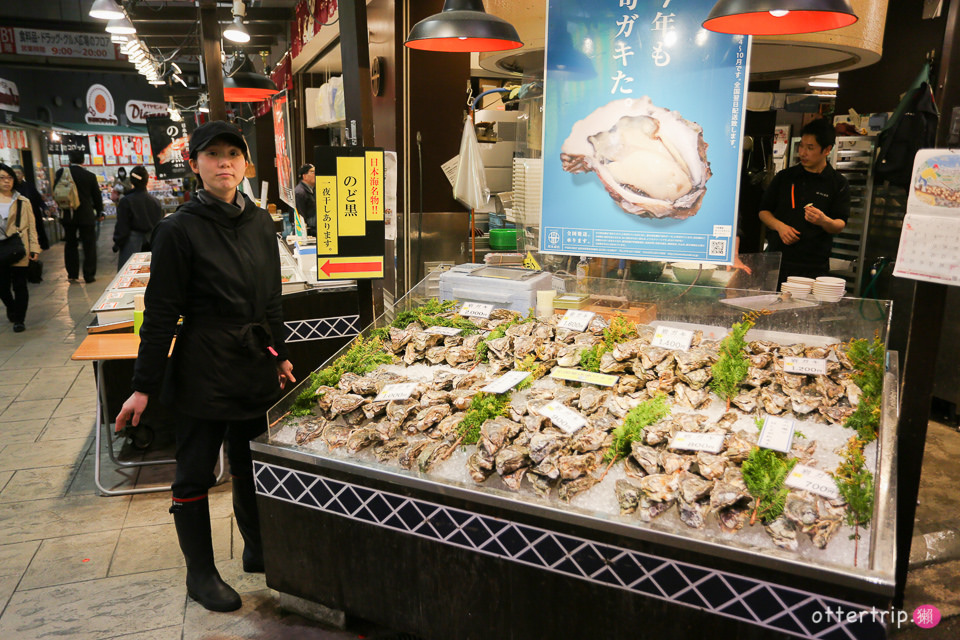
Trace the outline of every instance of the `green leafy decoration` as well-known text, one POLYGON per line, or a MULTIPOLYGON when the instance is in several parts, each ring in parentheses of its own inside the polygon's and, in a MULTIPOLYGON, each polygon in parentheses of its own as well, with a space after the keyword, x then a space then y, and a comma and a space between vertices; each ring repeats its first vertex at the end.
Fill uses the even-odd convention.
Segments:
POLYGON ((515 390, 520 391, 529 388, 535 381, 543 376, 547 371, 547 366, 543 363, 537 363, 535 354, 530 354, 522 360, 516 362, 514 369, 517 371, 528 372, 532 373, 516 385, 515 390))
POLYGON ((756 320, 764 312, 752 312, 743 316, 741 322, 732 324, 731 332, 720 342, 718 359, 712 366, 712 378, 710 384, 711 388, 717 395, 726 400, 728 410, 730 404, 730 400, 737 395, 741 383, 746 377, 751 363, 745 354, 746 342, 744 338, 746 334, 754 325, 756 320))
POLYGON ((874 489, 873 476, 866 468, 866 464, 863 448, 866 443, 858 437, 851 437, 841 454, 843 459, 834 474, 835 482, 841 495, 847 501, 847 523, 851 526, 866 526, 872 518, 874 502, 874 489))
POLYGON ((847 355, 857 372, 851 378, 861 388, 862 394, 855 410, 845 421, 844 426, 856 430, 859 439, 869 443, 876 438, 881 418, 884 365, 884 345, 876 336, 872 342, 865 339, 851 340, 848 344, 847 355))
POLYGON ((751 519, 752 525, 758 517, 765 523, 771 522, 781 515, 788 492, 785 483, 787 475, 796 463, 796 459, 788 459, 781 453, 768 449, 755 447, 742 464, 742 475, 748 490, 755 499, 756 503, 751 519))
POLYGON ((463 445, 476 444, 480 436, 480 428, 486 420, 507 415, 509 404, 509 393, 493 394, 478 392, 473 398, 467 412, 457 428, 458 437, 463 445))
POLYGON ((655 423, 670 414, 670 408, 668 404, 666 395, 662 394, 641 403, 632 409, 625 415, 623 423, 613 430, 613 442, 604 455, 604 460, 611 461, 629 455, 631 451, 631 443, 642 438, 643 429, 647 426, 655 423))
POLYGON ((476 357, 478 362, 487 362, 489 359, 489 348, 488 343, 493 340, 504 337, 508 328, 515 325, 536 321, 535 311, 531 308, 527 316, 518 316, 514 319, 503 322, 493 329, 477 347, 476 352, 476 357))
POLYGON ((637 337, 636 326, 620 313, 615 313, 608 327, 603 330, 603 340, 580 353, 580 365, 582 369, 594 372, 600 372, 600 361, 603 354, 614 349, 618 344, 637 337))
POLYGON ((377 369, 380 365, 390 363, 394 361, 393 355, 386 351, 382 342, 379 338, 369 338, 365 339, 361 336, 357 338, 349 350, 333 362, 330 366, 310 374, 308 385, 293 403, 290 413, 296 417, 311 414, 316 401, 316 390, 322 386, 335 386, 345 373, 351 372, 361 376, 377 369))

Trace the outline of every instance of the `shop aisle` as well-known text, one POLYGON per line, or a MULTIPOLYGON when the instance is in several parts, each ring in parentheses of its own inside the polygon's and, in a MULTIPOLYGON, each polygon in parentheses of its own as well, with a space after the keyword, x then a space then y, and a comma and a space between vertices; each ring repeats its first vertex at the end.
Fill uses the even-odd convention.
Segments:
MULTIPOLYGON (((94 284, 68 284, 62 264, 63 243, 44 253, 44 282, 32 286, 25 333, 16 334, 9 323, 0 323, 0 638, 21 640, 40 637, 157 640, 227 638, 347 640, 356 638, 358 632, 329 631, 313 622, 279 610, 262 574, 243 574, 239 561, 242 543, 233 520, 229 484, 216 487, 211 496, 215 548, 220 573, 243 595, 243 609, 227 614, 208 612, 185 596, 185 566, 177 544, 172 517, 168 513, 170 492, 132 496, 100 497, 95 494, 93 459, 94 381, 91 365, 72 362, 69 357, 85 336, 92 306, 116 272, 116 255, 111 251, 113 224, 109 219, 101 229, 97 279, 94 284)), ((173 466, 152 467, 150 471, 117 471, 108 465, 103 474, 112 486, 170 483, 173 466)))

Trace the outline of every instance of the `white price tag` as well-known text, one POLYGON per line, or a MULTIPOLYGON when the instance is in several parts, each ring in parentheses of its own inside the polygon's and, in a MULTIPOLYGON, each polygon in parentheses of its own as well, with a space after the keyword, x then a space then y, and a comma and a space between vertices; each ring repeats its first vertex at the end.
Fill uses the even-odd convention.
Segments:
POLYGON ((497 394, 504 393, 529 376, 531 372, 514 371, 510 371, 483 387, 481 391, 487 393, 492 393, 497 394))
POLYGON ((673 327, 661 326, 657 326, 654 337, 651 342, 652 346, 669 349, 687 351, 690 347, 694 335, 692 331, 673 327))
POLYGON ((758 446, 769 449, 786 453, 790 452, 795 429, 795 421, 791 419, 771 416, 767 416, 766 418, 758 440, 758 446))
POLYGON ((408 399, 416 389, 418 383, 414 382, 404 383, 389 384, 384 386, 380 393, 374 398, 374 402, 385 401, 396 401, 408 399))
POLYGON ((826 359, 820 359, 793 357, 784 357, 783 364, 784 371, 788 373, 812 375, 826 375, 826 359))
POLYGON ((785 486, 806 491, 831 499, 839 498, 839 492, 832 476, 825 472, 808 466, 797 464, 790 472, 785 482, 785 486))
POLYGON ((713 225, 713 236, 720 237, 730 237, 732 234, 732 225, 713 225))
POLYGON ((426 329, 427 333, 444 335, 445 336, 455 336, 459 334, 462 330, 460 328, 439 326, 432 326, 426 329))
POLYGON ((467 302, 459 309, 459 314, 466 317, 474 317, 487 319, 494 309, 494 305, 489 304, 475 303, 467 302))
POLYGON ((585 330, 594 316, 594 312, 571 309, 567 311, 558 323, 558 327, 581 332, 585 330))
POLYGON ((721 452, 726 434, 717 433, 685 432, 681 431, 676 434, 669 445, 669 449, 675 449, 697 451, 702 451, 715 454, 721 452))
POLYGON ((563 431, 568 434, 572 434, 587 424, 587 418, 558 401, 553 401, 537 409, 539 413, 551 420, 554 425, 563 431))

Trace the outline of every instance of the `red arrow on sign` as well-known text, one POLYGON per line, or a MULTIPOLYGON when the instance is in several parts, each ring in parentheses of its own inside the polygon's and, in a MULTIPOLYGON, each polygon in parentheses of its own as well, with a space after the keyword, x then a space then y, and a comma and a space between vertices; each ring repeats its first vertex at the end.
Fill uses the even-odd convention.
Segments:
POLYGON ((382 270, 382 263, 378 262, 337 263, 332 263, 329 259, 321 266, 321 270, 325 275, 329 276, 333 273, 356 272, 378 272, 382 270))

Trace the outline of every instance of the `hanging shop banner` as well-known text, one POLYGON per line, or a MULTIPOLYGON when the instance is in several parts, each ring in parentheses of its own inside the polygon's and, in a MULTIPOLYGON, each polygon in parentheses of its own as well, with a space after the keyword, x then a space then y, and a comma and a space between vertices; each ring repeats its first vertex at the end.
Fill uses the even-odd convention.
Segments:
POLYGON ((384 153, 382 149, 355 147, 315 147, 317 218, 317 277, 321 280, 382 278, 384 269, 384 153))
POLYGON ((29 145, 25 131, 21 129, 0 128, 0 149, 27 149, 29 145))
POLYGON ((109 33, 103 34, 8 27, 0 27, 0 53, 9 54, 78 58, 97 60, 119 60, 118 53, 109 33))
POLYGON ((149 133, 150 145, 153 151, 153 160, 157 178, 162 179, 181 178, 191 173, 187 160, 189 136, 185 121, 174 121, 167 117, 147 118, 147 125, 149 133))
POLYGON ((137 100, 129 100, 125 106, 125 114, 129 123, 134 124, 144 124, 147 118, 151 117, 164 116, 168 114, 168 105, 165 103, 141 101, 137 100))
POLYGON ((920 149, 915 157, 912 177, 894 270, 894 276, 956 286, 960 285, 960 152, 948 149, 920 149))
POLYGON ((580 0, 549 0, 543 138, 542 212, 539 249, 545 253, 621 258, 706 261, 730 265, 734 257, 739 167, 748 67, 749 37, 711 33, 700 27, 716 0, 655 1, 613 0, 585 3, 580 0))
POLYGON ((14 82, 0 78, 0 110, 15 112, 20 112, 20 97, 17 85, 14 82))
MULTIPOLYGON (((280 200, 292 207, 296 207, 294 192, 296 181, 293 170, 293 140, 290 129, 289 97, 285 90, 273 97, 272 108, 275 137, 275 145, 276 153, 275 162, 277 169, 280 200)), ((307 212, 300 212, 303 216, 307 212)))

